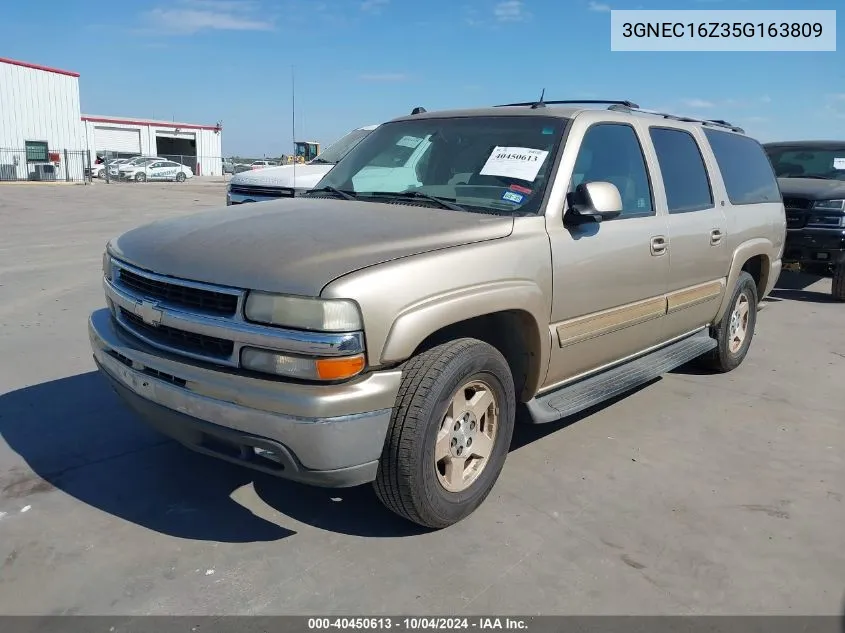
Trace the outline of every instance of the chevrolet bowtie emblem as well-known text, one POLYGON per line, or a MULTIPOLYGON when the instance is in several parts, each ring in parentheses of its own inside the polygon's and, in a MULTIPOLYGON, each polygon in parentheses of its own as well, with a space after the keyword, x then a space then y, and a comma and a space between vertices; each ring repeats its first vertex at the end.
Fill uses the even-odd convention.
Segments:
POLYGON ((138 301, 134 307, 134 314, 142 319, 144 323, 155 327, 161 323, 162 315, 162 311, 158 309, 157 304, 149 301, 138 301))

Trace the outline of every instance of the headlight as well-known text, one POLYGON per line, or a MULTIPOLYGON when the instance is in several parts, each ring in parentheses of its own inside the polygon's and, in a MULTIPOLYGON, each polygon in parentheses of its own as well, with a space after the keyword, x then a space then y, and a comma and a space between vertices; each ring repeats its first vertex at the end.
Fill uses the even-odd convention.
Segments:
POLYGON ((334 299, 317 299, 277 295, 258 292, 250 292, 245 303, 245 316, 249 321, 301 329, 328 332, 349 332, 363 330, 361 315, 356 303, 350 300, 334 299))
POLYGON ((841 199, 836 200, 832 200, 816 201, 813 206, 814 209, 822 210, 826 210, 841 211, 845 208, 845 200, 841 199))
POLYGON ((252 348, 243 348, 241 352, 241 368, 286 377, 308 380, 332 381, 349 379, 360 373, 364 369, 365 359, 363 354, 348 357, 328 358, 311 358, 252 348))

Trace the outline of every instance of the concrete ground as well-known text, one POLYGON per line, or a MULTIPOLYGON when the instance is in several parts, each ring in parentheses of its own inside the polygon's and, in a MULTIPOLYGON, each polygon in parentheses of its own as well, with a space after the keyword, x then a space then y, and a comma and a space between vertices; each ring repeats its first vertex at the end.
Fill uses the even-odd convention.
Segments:
POLYGON ((699 375, 683 369, 588 415, 550 426, 520 428, 501 478, 485 504, 466 521, 440 532, 423 533, 382 509, 368 487, 343 491, 312 489, 275 480, 188 451, 147 429, 130 414, 95 372, 85 329, 88 312, 103 305, 100 277, 101 254, 107 239, 136 225, 184 211, 223 205, 223 186, 180 184, 0 187, 0 614, 318 614, 322 613, 509 614, 842 614, 845 587, 845 306, 829 300, 830 280, 787 273, 759 318, 757 336, 745 364, 729 375, 699 375))

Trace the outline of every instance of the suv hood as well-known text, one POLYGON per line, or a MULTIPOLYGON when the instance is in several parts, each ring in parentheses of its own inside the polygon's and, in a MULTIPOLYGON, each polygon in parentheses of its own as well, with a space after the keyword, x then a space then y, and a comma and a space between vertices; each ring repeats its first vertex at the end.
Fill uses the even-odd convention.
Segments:
POLYGON ((798 197, 811 200, 820 200, 845 199, 845 181, 833 180, 827 180, 808 178, 779 178, 778 181, 781 192, 784 197, 798 197))
POLYGON ((513 218, 416 206, 328 199, 296 198, 229 207, 156 222, 131 230, 109 243, 111 255, 143 269, 184 279, 235 287, 307 296, 318 296, 324 286, 342 275, 383 262, 445 248, 506 237, 513 229, 513 218))
POLYGON ((234 175, 230 181, 231 185, 245 185, 311 188, 334 166, 329 164, 299 164, 295 165, 288 165, 269 167, 242 172, 234 175))

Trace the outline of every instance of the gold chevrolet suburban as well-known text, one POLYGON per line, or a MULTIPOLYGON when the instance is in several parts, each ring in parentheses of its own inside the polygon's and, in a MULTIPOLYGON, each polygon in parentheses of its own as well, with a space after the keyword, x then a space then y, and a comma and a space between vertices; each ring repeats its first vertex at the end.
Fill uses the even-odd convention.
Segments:
POLYGON ((731 124, 646 111, 632 102, 536 102, 454 111, 427 112, 423 107, 378 127, 302 197, 223 208, 156 222, 127 232, 108 243, 102 264, 107 307, 90 315, 89 334, 96 363, 121 397, 154 427, 195 450, 292 480, 331 488, 373 483, 378 498, 392 511, 421 525, 440 529, 463 519, 483 502, 503 470, 519 406, 533 424, 555 421, 623 393, 691 360, 724 372, 735 369, 745 358, 754 334, 758 305, 780 276, 786 217, 776 178, 761 145, 731 124))

